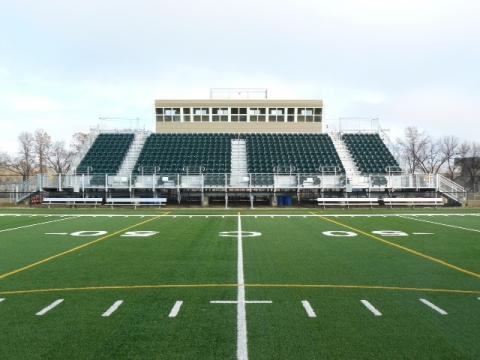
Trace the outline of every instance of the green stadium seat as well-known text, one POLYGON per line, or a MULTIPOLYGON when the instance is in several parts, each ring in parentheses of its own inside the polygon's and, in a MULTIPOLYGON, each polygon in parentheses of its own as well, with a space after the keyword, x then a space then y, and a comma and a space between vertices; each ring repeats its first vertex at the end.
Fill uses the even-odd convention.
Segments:
POLYGON ((134 138, 134 134, 99 134, 89 150, 80 163, 76 170, 77 174, 116 174, 118 171, 127 153, 134 138))
POLYGON ((356 165, 363 175, 374 174, 386 174, 389 172, 400 172, 401 170, 398 163, 378 134, 344 134, 342 138, 351 154, 356 165))

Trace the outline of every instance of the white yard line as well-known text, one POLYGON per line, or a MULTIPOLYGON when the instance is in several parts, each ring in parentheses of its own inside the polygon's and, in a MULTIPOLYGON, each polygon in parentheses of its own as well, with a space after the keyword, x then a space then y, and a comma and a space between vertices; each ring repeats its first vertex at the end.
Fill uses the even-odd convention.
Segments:
POLYGON ((183 301, 176 301, 174 305, 169 314, 170 319, 171 318, 175 318, 178 314, 183 303, 183 301))
POLYGON ((308 317, 312 318, 316 318, 317 316, 310 304, 307 300, 302 300, 302 304, 308 316, 308 317))
POLYGON ((13 228, 4 229, 0 230, 0 234, 2 232, 6 232, 20 229, 27 228, 35 226, 47 224, 62 221, 76 218, 74 217, 63 217, 63 218, 49 221, 31 224, 17 227, 13 228))
POLYGON ((425 299, 419 299, 420 301, 429 307, 442 315, 447 315, 448 313, 444 310, 440 308, 434 304, 425 299))
POLYGON ((4 298, 0 298, 0 303, 4 301, 6 299, 4 298))
POLYGON ((237 293, 237 359, 242 360, 248 360, 247 328, 245 296, 244 264, 243 259, 243 249, 242 230, 241 217, 238 213, 238 225, 237 232, 238 230, 237 243, 237 282, 238 286, 237 293))
POLYGON ((414 218, 410 218, 409 216, 400 216, 401 218, 422 222, 438 225, 453 228, 458 229, 475 232, 479 232, 480 234, 480 230, 476 229, 468 228, 460 226, 447 224, 434 221, 427 220, 414 218))
POLYGON ((122 305, 123 301, 124 300, 118 300, 108 309, 102 314, 102 317, 108 317, 111 315, 122 305))
MULTIPOLYGON (((270 300, 247 300, 246 299, 245 304, 271 304, 274 302, 270 300)), ((212 304, 238 304, 238 301, 230 300, 213 300, 209 302, 212 304)))
POLYGON ((65 300, 63 299, 58 299, 51 304, 44 308, 35 314, 38 316, 42 316, 44 315, 51 310, 62 303, 65 300))
MULTIPOLYGON (((316 217, 320 216, 325 217, 348 217, 352 218, 361 217, 381 217, 385 218, 390 217, 398 217, 409 216, 420 217, 424 216, 429 217, 458 217, 471 216, 480 217, 480 213, 464 213, 460 214, 450 213, 383 213, 347 214, 322 214, 244 214, 239 216, 246 217, 266 217, 273 218, 277 217, 282 218, 299 218, 316 217)), ((0 217, 17 217, 24 216, 31 217, 35 216, 46 217, 69 217, 73 218, 82 217, 106 217, 110 218, 121 217, 125 218, 132 217, 155 217, 159 214, 75 214, 15 214, 10 213, 6 214, 0 214, 0 217)), ((238 217, 238 214, 211 214, 207 215, 203 214, 170 214, 168 215, 162 215, 162 217, 173 217, 171 218, 184 217, 192 218, 197 217, 205 218, 212 217, 238 217)))
POLYGON ((365 300, 361 300, 361 303, 371 312, 376 316, 382 316, 382 313, 372 305, 369 301, 365 300))

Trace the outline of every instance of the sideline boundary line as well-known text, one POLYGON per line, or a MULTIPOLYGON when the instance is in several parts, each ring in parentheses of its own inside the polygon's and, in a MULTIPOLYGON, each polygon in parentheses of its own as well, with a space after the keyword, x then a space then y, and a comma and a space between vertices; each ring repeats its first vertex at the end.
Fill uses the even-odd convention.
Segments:
POLYGON ((402 216, 398 216, 401 218, 415 221, 428 223, 452 228, 459 229, 467 231, 477 232, 480 233, 480 229, 467 228, 467 227, 460 226, 454 225, 431 221, 423 219, 411 218, 407 216, 409 215, 406 215, 402 216))
POLYGON ((5 232, 7 232, 21 229, 26 228, 34 227, 35 226, 47 224, 51 223, 58 222, 71 219, 75 219, 79 218, 76 216, 72 216, 68 217, 63 216, 59 219, 57 219, 43 222, 26 225, 19 226, 14 228, 0 229, 0 233, 5 232))
POLYGON ((164 215, 157 215, 156 217, 141 222, 122 229, 89 242, 80 245, 70 249, 51 256, 38 261, 17 269, 8 272, 0 275, 0 280, 4 280, 4 279, 16 274, 33 268, 39 265, 43 264, 60 257, 74 252, 95 244, 104 240, 108 239, 121 233, 131 229, 142 225, 157 219, 164 215))
MULTIPOLYGON (((213 284, 162 284, 140 285, 122 285, 100 286, 77 287, 55 288, 36 289, 14 290, 10 290, 0 291, 0 295, 24 295, 40 293, 70 292, 105 291, 128 290, 171 289, 197 289, 220 288, 237 288, 239 284, 213 284)), ((245 288, 284 289, 294 288, 303 289, 330 289, 363 290, 379 290, 405 292, 417 292, 440 293, 452 294, 475 295, 480 295, 480 290, 449 289, 435 288, 400 287, 394 286, 370 285, 314 284, 244 284, 245 288)))
MULTIPOLYGON (((317 214, 313 215, 312 212, 299 214, 293 213, 258 213, 240 214, 241 217, 267 217, 271 218, 280 217, 280 218, 285 217, 297 218, 318 216, 333 217, 389 217, 413 216, 424 217, 460 217, 469 216, 480 217, 480 212, 476 213, 393 213, 378 213, 372 212, 345 214, 346 213, 328 214, 317 214)), ((5 217, 88 217, 92 217, 123 218, 134 217, 145 218, 159 216, 155 214, 109 214, 101 213, 97 214, 93 213, 87 214, 77 214, 73 213, 69 214, 49 214, 35 213, 27 214, 5 213, 0 213, 0 218, 5 217)), ((238 214, 227 213, 223 214, 177 214, 173 213, 165 217, 172 217, 177 218, 186 217, 191 218, 226 217, 237 217, 238 214)))
POLYGON ((428 260, 444 266, 462 273, 469 275, 478 279, 480 279, 480 274, 457 266, 449 263, 445 261, 431 256, 409 248, 381 238, 377 236, 371 234, 359 229, 335 220, 326 218, 321 215, 313 213, 319 217, 319 218, 337 225, 351 230, 359 233, 367 237, 406 252, 428 260))

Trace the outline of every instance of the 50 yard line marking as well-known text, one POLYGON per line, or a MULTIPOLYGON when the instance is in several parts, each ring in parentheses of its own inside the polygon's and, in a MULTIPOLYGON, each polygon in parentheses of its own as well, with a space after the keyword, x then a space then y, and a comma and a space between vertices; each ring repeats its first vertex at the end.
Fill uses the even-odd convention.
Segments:
POLYGON ((238 230, 237 243, 237 285, 238 283, 237 292, 237 359, 242 360, 248 360, 247 326, 246 319, 245 289, 244 271, 243 254, 242 226, 240 213, 238 213, 238 225, 237 232, 238 230))
POLYGON ((370 238, 406 252, 439 264, 462 273, 469 275, 478 279, 480 279, 480 274, 457 266, 449 263, 445 261, 431 256, 409 248, 384 239, 343 223, 336 220, 330 219, 318 214, 311 212, 316 216, 326 221, 351 230, 370 238))
POLYGON ((130 226, 100 238, 83 244, 62 252, 43 259, 25 266, 9 272, 0 275, 0 281, 6 278, 21 272, 25 271, 63 256, 82 249, 112 237, 126 231, 131 229, 142 225, 157 219, 169 213, 168 211, 167 213, 160 215, 130 226))

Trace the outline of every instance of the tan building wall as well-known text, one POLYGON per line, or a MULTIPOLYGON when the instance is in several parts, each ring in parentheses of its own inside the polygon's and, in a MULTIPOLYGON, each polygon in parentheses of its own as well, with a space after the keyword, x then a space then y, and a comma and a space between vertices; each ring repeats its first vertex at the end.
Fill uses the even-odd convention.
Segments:
POLYGON ((312 107, 323 108, 323 100, 271 100, 267 99, 263 100, 228 100, 206 99, 196 99, 190 100, 155 100, 155 107, 209 107, 283 107, 312 107))
POLYGON ((156 133, 249 133, 253 132, 260 133, 322 133, 322 123, 286 123, 244 122, 161 122, 157 122, 156 129, 156 133))

